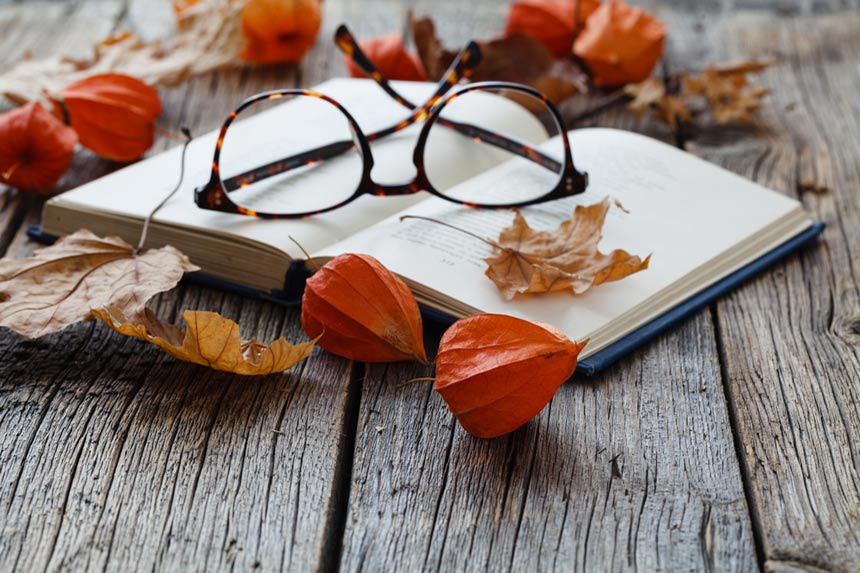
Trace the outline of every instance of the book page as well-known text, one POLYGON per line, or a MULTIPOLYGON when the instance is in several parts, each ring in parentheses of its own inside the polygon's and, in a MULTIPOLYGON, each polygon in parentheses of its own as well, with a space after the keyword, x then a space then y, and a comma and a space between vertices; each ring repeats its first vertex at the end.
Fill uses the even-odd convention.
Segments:
MULTIPOLYGON (((196 230, 202 235, 236 236, 269 245, 294 257, 303 256, 289 236, 296 238, 311 252, 345 238, 361 229, 426 198, 426 193, 395 197, 363 196, 348 205, 329 213, 298 220, 268 220, 201 209, 193 203, 193 189, 209 181, 217 131, 196 138, 188 148, 185 179, 180 190, 154 217, 157 222, 196 230)), ((118 171, 53 199, 51 203, 89 211, 104 212, 143 219, 175 185, 180 171, 181 147, 171 150, 118 171)), ((309 112, 312 103, 322 101, 312 98, 295 98, 244 121, 238 120, 230 128, 231 137, 240 137, 243 144, 247 141, 247 152, 239 158, 255 166, 280 158, 269 155, 285 141, 319 138, 330 127, 325 116, 309 112)), ((410 110, 398 104, 370 80, 335 79, 315 88, 340 102, 353 116, 365 134, 393 125, 411 114, 410 110)), ((372 178, 379 183, 390 184, 408 182, 414 178, 413 151, 420 128, 418 124, 372 144, 373 169, 372 178)), ((478 102, 472 110, 476 118, 500 116, 513 123, 510 130, 528 139, 547 134, 534 117, 503 97, 478 102)), ((462 136, 449 132, 450 143, 438 149, 449 167, 447 175, 453 181, 462 181, 492 165, 457 151, 462 136)), ((327 184, 303 191, 314 194, 325 193, 352 194, 356 186, 354 173, 321 163, 327 184)), ((394 82, 397 89, 419 106, 435 89, 434 83, 394 82)), ((278 209, 279 196, 272 193, 266 207, 273 211, 278 209)))
MULTIPOLYGON (((588 171, 591 182, 585 194, 522 209, 532 228, 550 230, 571 215, 576 205, 596 203, 608 195, 619 200, 629 212, 613 207, 608 215, 600 248, 603 253, 619 247, 644 257, 652 253, 650 268, 617 282, 603 284, 579 296, 566 292, 517 297, 506 302, 485 274, 486 264, 482 259, 492 254, 492 246, 448 228, 419 220, 399 221, 402 213, 431 217, 493 239, 514 219, 511 211, 471 209, 433 198, 390 218, 321 253, 359 252, 371 254, 400 276, 460 301, 464 307, 486 312, 503 313, 554 325, 576 340, 588 337, 702 266, 751 240, 758 232, 800 210, 799 203, 663 143, 633 133, 608 129, 587 129, 570 132, 574 160, 578 168, 588 171)), ((477 195, 512 193, 522 182, 505 164, 461 184, 477 195)))

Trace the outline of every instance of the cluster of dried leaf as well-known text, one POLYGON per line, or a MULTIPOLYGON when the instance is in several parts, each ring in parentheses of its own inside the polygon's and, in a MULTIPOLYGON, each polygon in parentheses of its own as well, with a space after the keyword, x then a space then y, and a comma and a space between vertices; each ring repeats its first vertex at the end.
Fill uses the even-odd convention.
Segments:
POLYGON ((320 26, 320 0, 188 0, 174 3, 177 14, 177 35, 169 41, 148 43, 128 32, 120 32, 96 44, 92 57, 83 60, 60 56, 38 61, 26 60, 0 76, 0 94, 23 108, 0 115, 0 183, 26 192, 47 194, 67 169, 77 142, 105 158, 117 161, 134 161, 152 146, 156 119, 161 114, 161 103, 155 87, 174 86, 193 76, 209 72, 242 60, 258 63, 299 60, 314 42, 320 26), (53 117, 38 103, 42 96, 46 97, 54 111, 53 117))
MULTIPOLYGON (((504 34, 491 40, 479 42, 482 56, 480 64, 471 72, 470 79, 477 81, 492 80, 522 83, 536 88, 557 103, 578 92, 587 91, 589 83, 602 87, 619 85, 646 78, 662 55, 666 31, 662 23, 646 12, 617 0, 519 0, 511 5, 504 34)), ((432 18, 409 19, 418 57, 408 52, 401 34, 396 33, 369 39, 359 44, 381 73, 390 79, 438 81, 457 54, 456 50, 445 49, 438 38, 432 18)), ((346 63, 352 75, 363 76, 362 72, 347 59, 346 63)))
MULTIPOLYGON (((341 356, 364 362, 383 362, 413 359, 426 362, 421 315, 417 304, 406 284, 374 258, 358 254, 344 254, 328 262, 307 281, 302 308, 301 326, 312 340, 294 345, 281 338, 268 345, 255 340, 241 341, 237 324, 212 312, 186 311, 182 314, 188 330, 161 321, 145 307, 153 295, 173 289, 185 272, 198 270, 183 254, 170 246, 138 253, 118 237, 100 238, 88 231, 79 231, 23 260, 0 259, 0 325, 29 337, 40 337, 94 317, 121 334, 146 340, 178 359, 247 376, 283 371, 309 356, 315 345, 341 356)), ((561 384, 573 374, 582 344, 571 341, 552 327, 501 315, 476 315, 457 322, 444 334, 436 360, 436 388, 465 428, 478 437, 493 437, 513 431, 539 412, 561 384)), ((503 230, 497 242, 487 241, 498 251, 487 259, 487 273, 507 299, 519 294, 567 290, 577 293, 604 282, 613 281, 648 267, 648 262, 618 249, 606 256, 597 249, 610 200, 588 207, 577 207, 572 217, 553 232, 533 231, 518 212, 512 226, 503 230)))
POLYGON ((752 113, 760 107, 762 98, 769 93, 769 89, 749 83, 748 74, 761 72, 772 63, 767 61, 746 61, 722 66, 710 66, 698 75, 683 74, 678 78, 661 79, 650 78, 636 84, 628 84, 623 91, 633 99, 627 106, 637 115, 642 116, 650 110, 675 131, 681 121, 692 122, 694 112, 707 110, 718 125, 736 122, 752 123, 753 119, 752 113))

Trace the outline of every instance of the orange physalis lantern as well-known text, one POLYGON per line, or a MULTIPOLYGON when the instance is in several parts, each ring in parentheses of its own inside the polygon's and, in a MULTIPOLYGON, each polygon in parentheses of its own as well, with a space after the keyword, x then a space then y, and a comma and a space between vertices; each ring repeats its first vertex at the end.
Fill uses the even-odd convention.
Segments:
POLYGON ((73 128, 78 135, 81 144, 102 157, 118 161, 130 161, 138 158, 153 145, 155 121, 161 112, 161 102, 156 90, 138 79, 118 73, 106 73, 92 76, 70 84, 56 96, 51 96, 55 115, 73 128))
MULTIPOLYGON (((421 63, 416 56, 408 52, 404 47, 402 33, 396 32, 391 34, 372 38, 359 43, 361 49, 383 76, 389 80, 426 81, 427 75, 421 63)), ((346 56, 344 60, 352 77, 367 77, 361 69, 354 63, 350 57, 346 56)))
POLYGON ((509 316, 492 314, 477 314, 458 321, 451 326, 442 337, 436 359, 436 375, 434 389, 440 394, 463 427, 470 433, 480 438, 492 438, 511 432, 535 416, 550 400, 560 385, 572 375, 576 368, 578 354, 586 344, 573 342, 552 326, 527 321, 509 316))
POLYGON ((245 60, 256 63, 298 62, 313 44, 321 25, 321 10, 319 0, 249 0, 242 10, 242 29, 246 42, 246 47, 241 57, 245 60))
POLYGON ((31 102, 21 107, 0 115, 0 183, 25 191, 42 195, 47 194, 69 167, 78 138, 73 130, 56 119, 37 102, 31 102))
POLYGON ((592 72, 595 86, 615 86, 631 82, 638 82, 647 78, 663 53, 663 44, 666 33, 664 25, 654 17, 641 9, 632 7, 618 0, 608 0, 591 15, 586 22, 585 28, 575 41, 573 52, 586 63, 592 72))
POLYGON ((600 5, 599 0, 519 0, 511 5, 506 26, 505 35, 520 33, 531 37, 541 42, 557 59, 570 53, 577 28, 581 30, 584 22, 600 5), (576 26, 577 9, 580 26, 576 26))
POLYGON ((322 337, 316 342, 318 346, 337 355, 364 362, 384 362, 416 359, 426 363, 420 312, 411 290, 402 281, 372 256, 359 254, 345 254, 332 259, 307 280, 303 297, 301 321, 304 331, 312 338, 322 337))

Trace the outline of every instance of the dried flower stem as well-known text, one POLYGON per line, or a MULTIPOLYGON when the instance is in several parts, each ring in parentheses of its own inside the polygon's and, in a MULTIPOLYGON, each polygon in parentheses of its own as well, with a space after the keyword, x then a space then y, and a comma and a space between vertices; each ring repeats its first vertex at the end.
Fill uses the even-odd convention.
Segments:
POLYGON ((147 237, 151 221, 154 216, 169 200, 180 188, 183 182, 185 173, 185 161, 187 149, 193 138, 188 128, 184 127, 180 130, 185 137, 185 141, 182 148, 181 157, 180 174, 179 179, 175 186, 170 192, 147 216, 144 222, 139 241, 137 246, 134 251, 135 255, 139 254, 143 247, 147 237))

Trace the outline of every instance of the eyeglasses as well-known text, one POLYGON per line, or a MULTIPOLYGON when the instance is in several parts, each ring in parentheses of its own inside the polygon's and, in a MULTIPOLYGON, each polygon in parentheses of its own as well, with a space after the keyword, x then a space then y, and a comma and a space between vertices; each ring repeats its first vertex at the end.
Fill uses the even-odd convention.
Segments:
POLYGON ((587 185, 587 174, 575 170, 564 123, 556 107, 540 92, 528 86, 506 82, 471 83, 447 93, 478 64, 481 56, 479 46, 471 41, 453 62, 431 96, 419 107, 391 86, 369 60, 345 26, 340 26, 335 35, 336 44, 395 101, 413 112, 408 118, 366 135, 351 114, 333 98, 311 90, 293 89, 264 92, 247 98, 228 116, 219 132, 209 182, 195 190, 195 203, 202 208, 270 219, 307 217, 340 208, 364 195, 385 196, 406 195, 424 191, 448 201, 479 208, 507 208, 527 206, 582 193, 587 185), (376 182, 371 175, 375 162, 369 143, 387 138, 423 120, 412 157, 416 173, 411 181, 393 184, 376 182), (483 185, 460 185, 461 176, 450 168, 454 162, 469 165, 476 173, 499 164, 494 181, 483 185), (290 106, 276 105, 289 98, 290 106))

